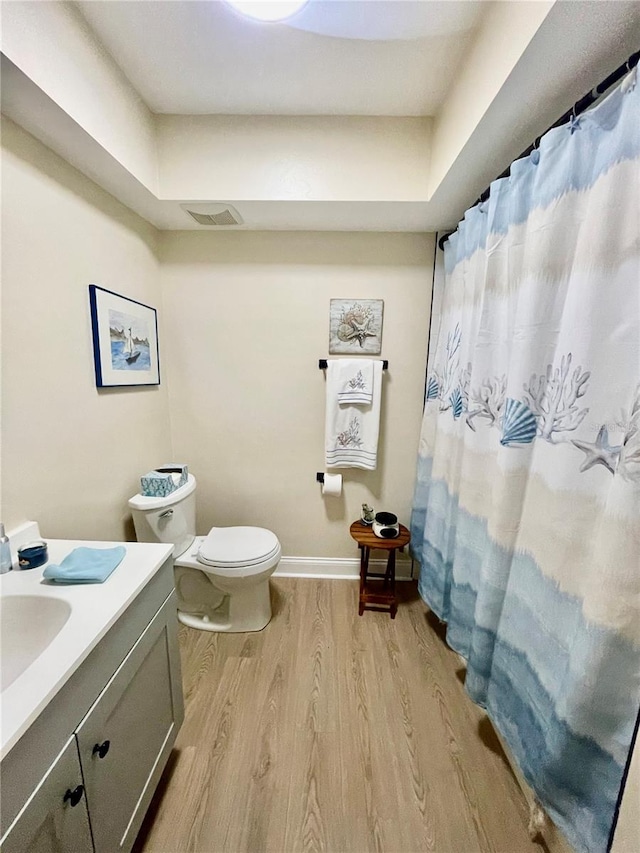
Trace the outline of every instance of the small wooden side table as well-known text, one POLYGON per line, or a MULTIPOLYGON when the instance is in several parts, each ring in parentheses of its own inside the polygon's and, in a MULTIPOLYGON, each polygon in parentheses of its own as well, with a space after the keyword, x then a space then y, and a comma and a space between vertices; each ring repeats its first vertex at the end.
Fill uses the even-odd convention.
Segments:
POLYGON ((359 608, 359 615, 362 615, 365 609, 384 610, 388 609, 393 620, 397 611, 397 606, 395 594, 395 559, 397 551, 402 551, 410 540, 410 532, 405 526, 401 525, 399 535, 392 539, 384 539, 376 536, 373 532, 372 527, 364 524, 359 520, 352 523, 350 529, 350 534, 357 543, 361 553, 359 608), (387 569, 385 573, 372 573, 368 571, 370 553, 372 549, 388 551, 387 569), (370 579, 382 580, 381 589, 373 590, 367 585, 370 579))

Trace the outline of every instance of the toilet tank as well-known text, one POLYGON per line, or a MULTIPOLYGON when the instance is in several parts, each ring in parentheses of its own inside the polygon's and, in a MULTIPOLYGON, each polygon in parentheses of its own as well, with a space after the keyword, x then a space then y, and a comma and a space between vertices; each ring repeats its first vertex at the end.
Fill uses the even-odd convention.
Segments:
POLYGON ((195 537, 195 499, 196 479, 190 473, 185 484, 165 497, 146 496, 138 493, 127 502, 131 509, 138 542, 148 542, 173 544, 173 556, 176 557, 183 553, 192 543, 195 537))

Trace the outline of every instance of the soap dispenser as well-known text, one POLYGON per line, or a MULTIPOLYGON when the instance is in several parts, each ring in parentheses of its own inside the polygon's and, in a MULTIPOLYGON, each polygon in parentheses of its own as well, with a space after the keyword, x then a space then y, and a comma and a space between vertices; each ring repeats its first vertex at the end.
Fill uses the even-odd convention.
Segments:
POLYGON ((4 524, 0 522, 0 575, 9 572, 12 568, 12 562, 9 538, 6 536, 5 531, 4 524))

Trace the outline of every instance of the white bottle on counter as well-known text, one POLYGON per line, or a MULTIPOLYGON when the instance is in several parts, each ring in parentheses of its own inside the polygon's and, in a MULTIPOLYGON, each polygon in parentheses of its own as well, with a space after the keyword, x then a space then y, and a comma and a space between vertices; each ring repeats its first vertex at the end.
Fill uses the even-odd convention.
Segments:
POLYGON ((12 562, 9 538, 6 536, 4 524, 0 522, 0 575, 9 572, 12 568, 12 562))

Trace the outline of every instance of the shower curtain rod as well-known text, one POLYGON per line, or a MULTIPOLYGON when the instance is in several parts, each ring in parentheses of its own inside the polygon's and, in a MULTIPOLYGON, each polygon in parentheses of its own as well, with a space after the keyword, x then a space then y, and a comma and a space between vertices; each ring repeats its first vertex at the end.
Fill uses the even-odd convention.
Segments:
MULTIPOLYGON (((597 100, 612 86, 637 65, 640 59, 640 50, 630 56, 628 60, 609 75, 598 85, 580 99, 568 110, 541 134, 519 155, 512 162, 527 156, 540 145, 541 138, 550 130, 565 123, 572 117, 578 116, 591 106, 597 100)), ((444 250, 444 244, 457 228, 443 235, 438 241, 439 249, 444 250)), ((490 185, 481 194, 473 206, 487 200, 490 193, 490 185)), ((494 180, 499 180, 509 176, 511 164, 494 180)))

